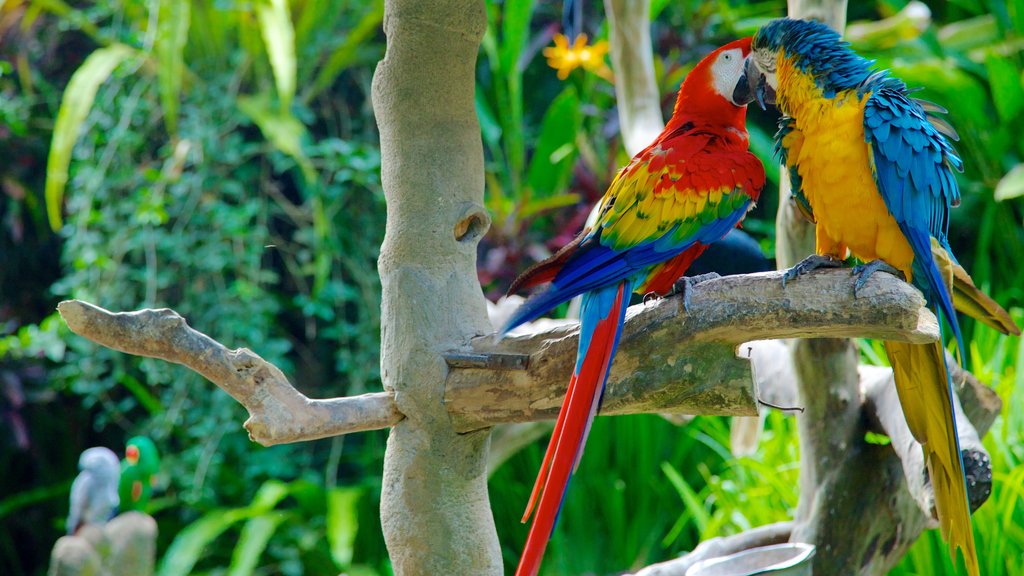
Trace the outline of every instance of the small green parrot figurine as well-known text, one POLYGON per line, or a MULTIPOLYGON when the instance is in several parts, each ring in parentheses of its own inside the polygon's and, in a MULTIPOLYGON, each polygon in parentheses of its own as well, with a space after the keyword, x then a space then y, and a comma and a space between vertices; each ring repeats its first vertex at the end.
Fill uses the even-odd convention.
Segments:
POLYGON ((156 483, 160 464, 159 455, 155 445, 150 439, 144 436, 134 436, 127 442, 125 458, 121 462, 121 475, 118 492, 120 497, 120 511, 136 510, 145 511, 156 483))

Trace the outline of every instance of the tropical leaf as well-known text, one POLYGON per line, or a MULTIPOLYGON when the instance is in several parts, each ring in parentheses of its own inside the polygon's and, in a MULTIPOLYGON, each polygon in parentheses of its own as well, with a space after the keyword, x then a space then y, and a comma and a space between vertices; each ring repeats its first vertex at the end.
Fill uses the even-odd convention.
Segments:
POLYGON ((185 66, 184 59, 184 49, 187 42, 191 15, 191 0, 160 0, 157 27, 157 37, 154 48, 157 56, 158 66, 158 80, 161 103, 168 132, 174 135, 177 131, 178 108, 185 66))
MULTIPOLYGON (((288 486, 280 481, 270 480, 262 485, 249 506, 235 509, 220 509, 208 513, 179 532, 169 547, 158 569, 157 576, 185 576, 190 574, 206 548, 231 526, 240 521, 268 515, 288 493, 288 486)), ((260 546, 260 539, 264 537, 268 539, 273 532, 265 533, 271 526, 275 529, 280 520, 260 523, 251 529, 248 538, 252 542, 238 543, 244 549, 240 552, 236 550, 234 558, 238 559, 240 569, 245 568, 244 563, 250 561, 249 555, 256 554, 256 561, 266 545, 266 540, 260 546)))
POLYGON ((360 47, 364 46, 367 40, 379 30, 383 17, 384 11, 383 0, 373 0, 369 9, 350 32, 340 46, 333 51, 324 65, 319 71, 310 88, 307 98, 312 98, 331 86, 339 74, 355 62, 360 47))
POLYGON ((518 69, 519 60, 525 46, 530 30, 529 26, 535 3, 535 0, 523 0, 514 2, 505 2, 502 23, 502 40, 500 44, 500 59, 502 69, 506 72, 511 72, 518 69))
POLYGON ((1024 164, 1017 164, 1014 168, 1009 171, 999 182, 996 187, 994 193, 995 200, 1001 201, 1024 196, 1024 164))
POLYGON ((157 576, 186 576, 190 574, 204 551, 212 542, 235 523, 252 516, 253 512, 248 507, 239 509, 217 510, 208 513, 179 532, 165 554, 157 572, 157 576))
POLYGON ((303 150, 301 143, 302 139, 306 134, 306 127, 286 108, 275 109, 266 94, 255 96, 239 96, 238 101, 238 108, 257 125, 266 139, 276 148, 293 159, 298 165, 307 183, 316 179, 315 169, 303 150))
POLYGON ((1004 122, 1011 122, 1024 108, 1024 88, 1021 84, 1021 73, 1015 63, 1006 57, 990 50, 985 59, 985 64, 989 79, 991 93, 1000 119, 1004 122))
POLYGON ((284 512, 271 511, 263 515, 257 516, 248 520, 243 527, 237 543, 233 551, 231 563, 228 570, 228 576, 248 576, 254 573, 258 565, 259 560, 268 543, 280 524, 291 515, 284 512))
POLYGON ((338 568, 343 569, 348 568, 352 561, 355 540, 358 529, 358 503, 364 491, 359 488, 346 487, 329 489, 327 495, 326 533, 330 548, 331 556, 338 568))
POLYGON ((287 0, 260 0, 255 3, 258 21, 273 72, 282 111, 290 109, 296 88, 296 63, 294 31, 289 12, 287 0))
POLYGON ((127 59, 138 54, 137 50, 122 44, 113 44, 92 52, 72 76, 65 90, 55 123, 47 164, 47 174, 45 193, 49 223, 54 230, 59 230, 62 225, 61 209, 68 176, 68 169, 73 149, 83 124, 93 104, 99 86, 108 79, 116 67, 127 59))
POLYGON ((527 181, 529 187, 536 196, 545 197, 561 192, 567 184, 578 152, 574 142, 581 127, 582 117, 580 101, 575 88, 570 86, 562 91, 551 104, 544 116, 535 151, 529 166, 527 181))

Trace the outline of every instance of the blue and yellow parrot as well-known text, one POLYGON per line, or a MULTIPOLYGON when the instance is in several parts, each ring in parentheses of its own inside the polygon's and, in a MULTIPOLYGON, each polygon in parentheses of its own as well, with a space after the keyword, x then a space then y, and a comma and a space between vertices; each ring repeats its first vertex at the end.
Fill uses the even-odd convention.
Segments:
POLYGON ((578 463, 589 430, 599 406, 610 366, 614 357, 631 293, 667 293, 702 250, 735 227, 757 200, 765 180, 764 166, 749 151, 744 112, 751 99, 743 65, 750 49, 750 37, 718 48, 697 64, 682 83, 672 117, 661 134, 618 173, 599 204, 597 221, 551 258, 530 268, 513 283, 509 293, 548 282, 547 286, 527 299, 509 321, 503 332, 534 319, 563 302, 582 294, 581 323, 577 362, 524 518, 525 522, 540 494, 537 510, 516 574, 535 575, 555 523, 569 477, 578 463))
MULTIPOLYGON (((978 290, 953 255, 947 239, 950 209, 959 204, 960 196, 953 170, 962 170, 962 161, 946 138, 958 139, 950 124, 933 115, 946 112, 939 105, 911 98, 904 83, 853 52, 828 26, 810 21, 779 19, 764 26, 754 36, 746 75, 756 99, 774 101, 783 115, 776 138, 777 150, 790 176, 795 202, 816 225, 816 254, 785 274, 788 280, 819 266, 839 266, 849 253, 866 263, 856 267, 855 293, 875 270, 898 273, 923 292, 929 306, 949 324, 962 355, 964 348, 954 307, 1006 333, 1021 333, 1003 309, 978 290)), ((903 410, 910 429, 924 449, 941 530, 954 555, 960 547, 971 576, 979 573, 955 420, 952 390, 942 341, 931 344, 885 343, 903 410)))

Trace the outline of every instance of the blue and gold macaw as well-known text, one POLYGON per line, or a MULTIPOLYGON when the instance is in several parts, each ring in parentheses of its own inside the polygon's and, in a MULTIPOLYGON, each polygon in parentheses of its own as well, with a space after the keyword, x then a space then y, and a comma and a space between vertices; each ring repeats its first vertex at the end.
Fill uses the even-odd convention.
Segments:
MULTIPOLYGON (((946 112, 939 105, 911 98, 904 83, 853 52, 837 33, 818 22, 780 19, 763 26, 754 37, 746 75, 759 101, 772 100, 783 114, 776 140, 777 150, 790 176, 795 202, 816 225, 816 254, 785 274, 788 280, 819 266, 838 266, 848 253, 867 263, 856 267, 855 294, 872 272, 882 270, 900 274, 924 293, 928 305, 949 324, 962 355, 963 343, 954 307, 1006 333, 1021 333, 1003 309, 978 290, 952 254, 947 237, 950 209, 959 204, 960 196, 953 170, 962 170, 962 162, 947 138, 958 139, 951 125, 933 114, 946 112)), ((971 576, 979 574, 954 413, 951 383, 941 340, 930 345, 885 342, 903 411, 911 431, 924 448, 942 535, 950 544, 952 555, 960 547, 971 576)))

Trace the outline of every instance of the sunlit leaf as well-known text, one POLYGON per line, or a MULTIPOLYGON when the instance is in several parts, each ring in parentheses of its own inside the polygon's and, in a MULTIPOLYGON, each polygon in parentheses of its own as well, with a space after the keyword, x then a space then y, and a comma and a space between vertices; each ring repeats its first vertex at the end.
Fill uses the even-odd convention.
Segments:
POLYGON ((533 199, 521 208, 518 215, 521 220, 526 220, 544 212, 568 206, 574 205, 580 201, 579 195, 574 193, 567 194, 558 194, 554 196, 533 199))
POLYGON ((259 563, 259 559, 265 550, 270 539, 283 521, 288 518, 288 514, 284 512, 272 512, 249 519, 243 527, 240 535, 232 554, 232 559, 228 571, 228 576, 248 576, 254 573, 259 563))
POLYGON ((536 196, 545 197, 562 191, 568 183, 577 153, 575 141, 582 122, 582 116, 579 98, 574 87, 569 86, 553 101, 544 116, 535 151, 529 166, 527 184, 536 196))
POLYGON ((273 72, 282 109, 287 111, 290 107, 296 90, 296 62, 294 32, 289 12, 287 0, 258 0, 255 5, 261 32, 273 72))
POLYGON ((274 508, 284 497, 288 495, 289 489, 289 485, 277 480, 268 480, 262 484, 253 499, 250 508, 259 513, 264 513, 274 508))
POLYGON ((306 181, 311 183, 316 177, 314 167, 303 150, 301 143, 306 134, 306 127, 287 109, 274 107, 266 95, 258 96, 239 96, 238 101, 238 108, 257 125, 266 139, 280 151, 289 156, 298 164, 306 181))
POLYGON ((1001 201, 1024 196, 1024 164, 1017 164, 1014 168, 1009 171, 999 182, 995 188, 994 197, 997 201, 1001 201))
POLYGON ((178 106, 182 88, 182 81, 185 67, 184 60, 184 49, 187 41, 190 22, 191 0, 161 0, 159 6, 156 43, 154 47, 158 62, 158 79, 161 103, 168 132, 175 135, 177 128, 178 106))
POLYGON ((346 487, 344 488, 333 488, 327 492, 326 532, 332 558, 339 569, 347 568, 351 564, 353 555, 355 539, 358 529, 358 511, 357 506, 362 493, 362 489, 346 487))
POLYGON ((190 574, 206 548, 226 530, 234 524, 253 515, 252 511, 247 508, 240 509, 212 511, 186 527, 177 535, 167 550, 157 571, 157 576, 186 576, 190 574))
POLYGON ((526 44, 530 29, 530 21, 536 0, 520 0, 505 3, 502 18, 502 36, 500 44, 500 61, 503 71, 508 73, 517 69, 522 52, 526 44))
POLYGON ((986 14, 977 17, 961 20, 942 27, 938 33, 939 41, 946 50, 964 51, 981 46, 989 45, 998 40, 1000 35, 998 24, 994 16, 990 14, 986 14))
POLYGON ((137 50, 122 44, 115 44, 92 52, 72 76, 65 90, 55 123, 47 165, 47 176, 45 192, 49 222, 54 231, 62 227, 61 210, 72 152, 82 126, 91 108, 100 85, 108 79, 116 67, 128 58, 137 54, 137 50))
POLYGON ((1024 89, 1021 85, 1020 71, 1014 63, 1006 57, 990 51, 985 58, 985 64, 988 75, 991 92, 999 116, 1002 121, 1008 122, 1018 115, 1024 107, 1024 89))

